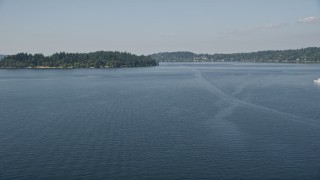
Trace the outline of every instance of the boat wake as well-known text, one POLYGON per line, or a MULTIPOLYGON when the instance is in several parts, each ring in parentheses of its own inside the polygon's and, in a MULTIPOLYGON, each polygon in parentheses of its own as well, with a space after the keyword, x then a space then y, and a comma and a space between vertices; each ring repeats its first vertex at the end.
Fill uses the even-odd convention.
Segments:
MULTIPOLYGON (((233 113, 233 110, 238 106, 242 106, 257 110, 270 112, 275 114, 282 115, 289 117, 290 117, 290 119, 298 123, 311 125, 312 126, 316 126, 320 127, 320 122, 316 120, 310 118, 302 117, 292 114, 275 109, 259 105, 254 104, 240 99, 238 99, 224 92, 217 87, 206 79, 203 75, 201 71, 195 68, 185 67, 183 68, 187 68, 191 70, 194 74, 197 79, 198 82, 210 92, 220 97, 224 102, 229 104, 230 106, 231 107, 217 114, 215 118, 222 119, 227 116, 233 113)), ((238 90, 237 93, 239 93, 238 90)))

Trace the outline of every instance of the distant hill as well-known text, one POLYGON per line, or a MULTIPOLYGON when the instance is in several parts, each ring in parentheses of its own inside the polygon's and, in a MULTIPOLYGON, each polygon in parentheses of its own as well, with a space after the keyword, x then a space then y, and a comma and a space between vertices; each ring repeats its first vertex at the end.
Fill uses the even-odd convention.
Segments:
POLYGON ((96 51, 98 52, 86 53, 66 53, 64 52, 56 53, 50 56, 45 56, 42 54, 35 54, 19 53, 15 55, 9 55, 3 58, 0 62, 0 68, 103 68, 110 67, 108 68, 119 67, 135 67, 156 66, 157 62, 153 59, 148 56, 139 56, 129 53, 124 52, 104 51, 96 51))
POLYGON ((181 52, 164 52, 150 55, 152 58, 157 60, 158 61, 192 61, 196 59, 199 55, 191 52, 183 51, 179 51, 181 52))
POLYGON ((276 50, 262 51, 246 53, 220 54, 197 54, 190 52, 166 52, 153 54, 149 56, 159 62, 269 62, 278 63, 276 62, 285 63, 320 63, 320 47, 309 47, 305 48, 293 50, 276 50))

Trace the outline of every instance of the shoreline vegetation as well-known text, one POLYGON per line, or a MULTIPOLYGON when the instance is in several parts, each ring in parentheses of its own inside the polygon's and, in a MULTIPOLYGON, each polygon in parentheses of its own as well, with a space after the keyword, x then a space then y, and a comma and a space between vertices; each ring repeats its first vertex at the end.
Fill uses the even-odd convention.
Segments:
POLYGON ((140 67, 157 66, 158 62, 150 57, 142 55, 140 56, 125 52, 109 51, 96 51, 98 52, 84 53, 66 53, 64 52, 56 53, 50 56, 45 56, 42 54, 37 54, 19 53, 15 55, 9 55, 4 57, 0 62, 0 68, 5 69, 17 69, 21 68, 26 69, 62 69, 85 68, 110 68, 133 67, 140 67))
POLYGON ((320 63, 320 47, 309 47, 307 48, 298 49, 292 50, 276 50, 262 51, 246 53, 219 54, 197 54, 190 52, 185 51, 175 52, 166 52, 149 55, 158 62, 242 62, 265 63, 320 63))
POLYGON ((264 63, 320 63, 320 47, 310 47, 306 48, 291 50, 274 50, 245 53, 221 54, 197 54, 185 51, 175 52, 166 52, 154 54, 147 56, 142 55, 140 56, 125 52, 111 51, 100 51, 88 53, 66 53, 64 52, 56 53, 50 56, 45 56, 42 54, 37 54, 19 53, 15 55, 2 56, 0 60, 0 69, 62 69, 85 68, 112 68, 135 67, 146 67, 159 65, 159 62, 241 62, 264 63))

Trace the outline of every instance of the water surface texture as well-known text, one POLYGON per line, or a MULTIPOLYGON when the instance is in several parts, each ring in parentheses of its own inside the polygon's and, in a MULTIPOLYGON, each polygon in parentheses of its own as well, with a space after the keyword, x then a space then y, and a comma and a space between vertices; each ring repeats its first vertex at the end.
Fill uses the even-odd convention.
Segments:
POLYGON ((144 179, 268 179, 273 178, 286 179, 320 179, 320 86, 314 85, 313 80, 320 77, 320 65, 277 64, 217 63, 196 64, 192 63, 177 64, 171 63, 163 64, 157 67, 113 69, 21 70, 0 70, 0 179, 144 179))

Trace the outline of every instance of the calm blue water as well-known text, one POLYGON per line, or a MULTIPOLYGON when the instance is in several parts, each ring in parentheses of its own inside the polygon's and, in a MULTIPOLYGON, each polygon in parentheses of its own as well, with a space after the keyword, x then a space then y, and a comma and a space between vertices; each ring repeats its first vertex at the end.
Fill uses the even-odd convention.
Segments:
POLYGON ((313 85, 313 80, 320 77, 320 65, 270 64, 196 64, 192 63, 175 64, 169 64, 148 68, 107 69, 43 70, 0 70, 0 179, 144 179, 268 179, 272 178, 303 179, 320 179, 320 86, 313 85))

